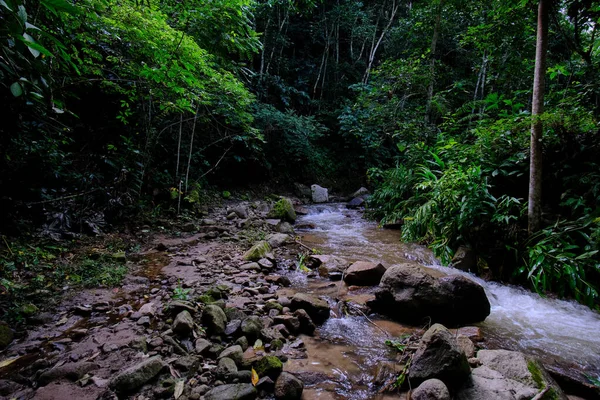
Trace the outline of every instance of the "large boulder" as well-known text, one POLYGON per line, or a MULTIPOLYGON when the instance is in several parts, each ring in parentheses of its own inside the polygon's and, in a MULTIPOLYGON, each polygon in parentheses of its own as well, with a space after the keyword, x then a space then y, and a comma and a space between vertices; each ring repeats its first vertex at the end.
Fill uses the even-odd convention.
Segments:
POLYGON ((327 189, 315 184, 314 183, 311 187, 312 201, 315 203, 320 203, 329 202, 328 191, 327 189))
POLYGON ((412 359, 409 370, 409 376, 412 383, 422 382, 429 379, 438 379, 445 383, 448 387, 460 387, 466 380, 470 374, 470 367, 467 358, 454 337, 443 325, 438 324, 434 324, 423 336, 415 353, 412 359))
POLYGON ((282 198, 276 202, 269 214, 267 218, 275 218, 293 223, 297 217, 292 201, 287 198, 282 198))
POLYGON ((346 271, 344 276, 344 280, 348 285, 369 286, 378 285, 386 270, 382 264, 362 261, 357 261, 350 266, 346 271))
POLYGON ((165 367, 165 364, 160 356, 154 356, 128 368, 119 373, 110 381, 109 386, 111 389, 118 393, 125 393, 133 391, 140 387, 153 378, 165 367))
POLYGON ((426 319, 452 326, 462 325, 482 321, 490 314, 490 304, 482 286, 464 276, 456 274, 449 274, 411 262, 407 262, 400 264, 396 264, 387 269, 382 278, 374 300, 369 302, 369 306, 375 310, 398 320, 413 323, 419 323, 426 319))
POLYGON ((448 388, 443 382, 438 379, 430 379, 425 381, 414 390, 411 395, 411 400, 451 400, 450 394, 448 388))
POLYGON ((271 250, 270 244, 266 241, 261 241, 257 243, 243 255, 243 259, 247 261, 257 261, 266 256, 271 250))
POLYGON ((520 400, 531 399, 546 389, 545 395, 539 398, 548 399, 566 400, 567 398, 560 388, 545 370, 541 364, 532 358, 518 352, 503 350, 480 350, 477 355, 480 365, 472 371, 472 375, 457 393, 457 399, 472 400, 496 399, 503 400, 520 400))
POLYGON ((312 295, 301 293, 296 293, 291 300, 291 307, 293 310, 304 309, 313 321, 319 324, 324 322, 330 317, 330 307, 326 301, 312 295))

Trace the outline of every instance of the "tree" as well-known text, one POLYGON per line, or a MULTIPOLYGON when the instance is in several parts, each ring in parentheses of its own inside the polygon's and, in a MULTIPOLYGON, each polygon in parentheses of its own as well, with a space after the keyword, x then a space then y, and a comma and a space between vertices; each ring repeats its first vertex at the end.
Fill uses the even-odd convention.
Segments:
POLYGON ((551 0, 540 0, 538 7, 537 36, 532 105, 532 118, 530 146, 530 171, 528 205, 528 230, 530 234, 534 233, 540 229, 541 222, 542 178, 542 146, 543 124, 540 117, 543 112, 545 85, 546 61, 548 42, 548 23, 549 11, 551 0))

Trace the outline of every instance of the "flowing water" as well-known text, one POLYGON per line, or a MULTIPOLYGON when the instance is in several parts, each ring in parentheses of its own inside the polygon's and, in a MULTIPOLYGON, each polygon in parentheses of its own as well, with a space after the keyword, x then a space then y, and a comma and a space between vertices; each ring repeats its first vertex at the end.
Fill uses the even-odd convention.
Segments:
MULTIPOLYGON (((545 298, 521 288, 484 281, 467 273, 452 269, 453 273, 465 275, 483 285, 491 304, 491 313, 483 323, 479 324, 489 348, 502 348, 521 351, 536 356, 547 366, 564 374, 584 379, 582 373, 592 377, 600 377, 600 314, 573 302, 545 298)), ((319 337, 315 339, 305 338, 309 356, 308 361, 292 360, 291 370, 315 375, 315 385, 309 387, 311 398, 344 399, 386 398, 374 392, 373 377, 382 361, 394 359, 384 344, 385 339, 415 330, 386 320, 371 320, 359 317, 332 318, 319 329, 319 337)), ((299 218, 298 223, 313 227, 300 232, 303 243, 322 252, 342 257, 352 262, 357 260, 382 262, 386 267, 407 259, 448 272, 449 268, 441 266, 430 250, 418 245, 399 242, 399 231, 379 229, 374 222, 363 220, 361 212, 347 209, 342 203, 308 206, 308 214, 299 218)), ((372 289, 362 289, 356 293, 348 293, 341 283, 307 279, 300 275, 292 277, 294 285, 306 291, 335 298, 348 298, 372 295, 372 289)))

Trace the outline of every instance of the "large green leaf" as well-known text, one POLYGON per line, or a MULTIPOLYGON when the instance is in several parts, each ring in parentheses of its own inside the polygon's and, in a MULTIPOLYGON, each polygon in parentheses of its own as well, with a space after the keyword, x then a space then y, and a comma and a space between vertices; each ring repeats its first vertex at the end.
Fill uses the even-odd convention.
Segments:
POLYGON ((75 14, 79 12, 79 9, 71 4, 65 0, 42 0, 41 3, 47 8, 54 13, 61 12, 65 12, 75 14))

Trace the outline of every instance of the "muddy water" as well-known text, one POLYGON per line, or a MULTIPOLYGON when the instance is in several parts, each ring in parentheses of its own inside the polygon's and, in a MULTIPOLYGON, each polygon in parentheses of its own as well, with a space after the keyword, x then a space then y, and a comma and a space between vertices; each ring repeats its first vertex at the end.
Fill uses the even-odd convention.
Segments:
MULTIPOLYGON (((452 270, 457 273, 464 274, 480 283, 485 289, 491 304, 491 315, 480 325, 489 348, 503 348, 521 351, 538 357, 548 366, 563 373, 581 378, 583 373, 595 377, 600 375, 600 314, 573 302, 542 298, 538 295, 519 288, 486 282, 463 272, 452 270)), ((299 222, 311 224, 315 228, 300 232, 303 243, 318 249, 323 253, 341 256, 351 261, 362 260, 380 262, 387 266, 408 259, 446 271, 427 248, 413 244, 400 243, 398 231, 378 229, 375 223, 363 220, 359 211, 348 210, 341 204, 308 206, 309 214, 301 217, 299 222)), ((307 342, 308 353, 328 354, 325 358, 335 361, 340 367, 330 369, 329 375, 333 382, 341 383, 338 387, 322 385, 315 391, 326 398, 347 399, 374 398, 373 387, 369 383, 378 363, 390 357, 382 344, 386 337, 393 336, 406 328, 388 321, 383 331, 376 328, 363 317, 350 317, 342 319, 330 319, 319 331, 320 338, 315 343, 307 342), (344 366, 348 364, 362 366, 358 369, 344 366), (335 379, 336 374, 344 379, 335 379)), ((340 284, 317 283, 295 276, 294 284, 312 292, 338 298, 350 296, 340 284)))

